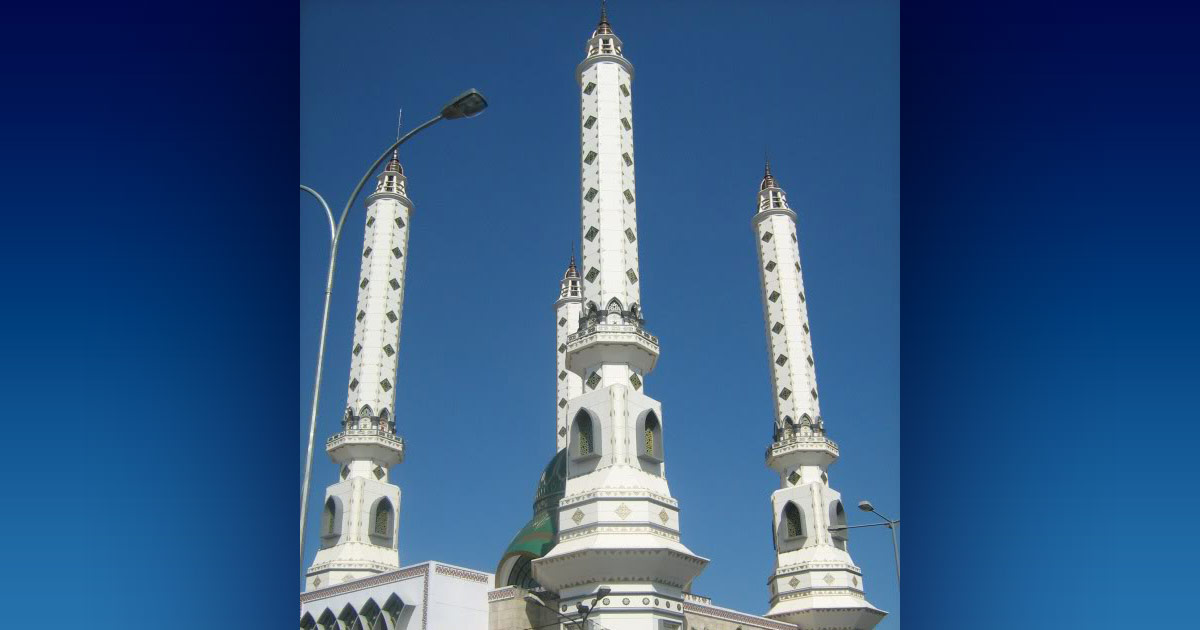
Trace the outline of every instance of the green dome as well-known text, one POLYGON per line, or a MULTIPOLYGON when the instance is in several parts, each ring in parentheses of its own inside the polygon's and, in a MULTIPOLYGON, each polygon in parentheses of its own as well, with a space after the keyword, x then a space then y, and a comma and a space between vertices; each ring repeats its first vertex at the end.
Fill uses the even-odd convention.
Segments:
POLYGON ((558 503, 565 493, 566 471, 566 452, 564 448, 555 455, 544 469, 539 481, 533 504, 534 515, 512 540, 503 555, 496 571, 496 587, 513 585, 529 588, 538 586, 532 577, 530 562, 534 559, 541 558, 552 549, 556 542, 557 530, 556 511, 558 503))

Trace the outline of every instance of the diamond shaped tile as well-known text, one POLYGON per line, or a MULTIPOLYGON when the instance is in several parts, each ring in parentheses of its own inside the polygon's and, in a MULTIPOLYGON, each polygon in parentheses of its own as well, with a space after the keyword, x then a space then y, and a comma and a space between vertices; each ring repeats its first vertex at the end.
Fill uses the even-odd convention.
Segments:
POLYGON ((794 485, 800 481, 801 477, 797 472, 793 471, 788 478, 789 482, 794 485))
POLYGON ((577 525, 584 519, 584 515, 581 510, 577 509, 573 514, 571 518, 577 525))
POLYGON ((630 381, 634 388, 639 390, 642 385, 642 382, 639 376, 635 373, 630 376, 630 381))
POLYGON ((827 585, 831 585, 835 580, 835 578, 830 574, 826 574, 823 580, 827 585))
POLYGON ((658 515, 660 520, 664 525, 669 521, 669 515, 664 508, 658 515))
POLYGON ((783 400, 787 400, 793 392, 786 387, 781 390, 779 395, 783 400))
POLYGON ((623 503, 619 505, 616 511, 617 515, 623 520, 627 518, 633 511, 623 503))
POLYGON ((585 234, 584 238, 589 241, 593 241, 598 234, 599 234, 599 230, 593 226, 589 228, 585 234))
POLYGON ((565 427, 561 427, 558 432, 559 437, 565 437, 567 433, 567 431, 565 427))
POLYGON ((589 388, 594 389, 598 386, 601 381, 601 377, 599 376, 598 372, 593 372, 591 376, 587 379, 587 384, 589 388))
POLYGON ((795 577, 792 577, 790 581, 789 580, 789 585, 794 588, 801 582, 795 577))

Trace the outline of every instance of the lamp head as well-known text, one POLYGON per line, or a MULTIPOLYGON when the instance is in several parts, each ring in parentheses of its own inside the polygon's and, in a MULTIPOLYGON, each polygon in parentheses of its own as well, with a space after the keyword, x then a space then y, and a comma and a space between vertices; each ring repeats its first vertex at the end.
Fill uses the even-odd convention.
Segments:
POLYGON ((874 508, 872 504, 868 501, 864 500, 859 502, 858 506, 862 511, 869 512, 873 512, 874 508))
POLYGON ((476 115, 489 105, 481 93, 474 89, 470 89, 460 95, 442 108, 441 112, 442 118, 453 119, 472 117, 476 115))
POLYGON ((612 591, 612 589, 608 587, 600 587, 596 592, 596 599, 600 599, 605 597, 609 595, 612 591))

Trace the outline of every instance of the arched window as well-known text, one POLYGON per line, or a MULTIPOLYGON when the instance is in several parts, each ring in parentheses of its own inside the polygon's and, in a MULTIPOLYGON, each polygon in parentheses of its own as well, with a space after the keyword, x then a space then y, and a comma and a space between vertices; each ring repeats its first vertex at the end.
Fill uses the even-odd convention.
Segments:
POLYGON ((846 544, 848 540, 848 530, 846 529, 847 521, 845 511, 840 500, 837 500, 830 504, 829 514, 831 530, 830 534, 836 547, 842 550, 846 550, 846 544), (831 529, 835 527, 839 529, 831 529))
POLYGON ((326 534, 332 534, 336 528, 336 504, 331 496, 326 502, 324 510, 324 530, 326 534))
POLYGON ((663 458, 662 429, 660 421, 654 410, 648 410, 639 417, 636 423, 637 455, 644 460, 643 465, 648 464, 653 467, 646 471, 661 475, 661 465, 663 458))
POLYGON ((318 626, 321 630, 338 630, 337 619, 330 609, 326 608, 320 617, 317 622, 318 626))
POLYGON ((803 518, 801 513, 797 506, 790 501, 784 508, 784 515, 787 537, 790 538, 796 538, 805 536, 803 518))
POLYGON ((374 520, 374 534, 378 536, 390 536, 391 532, 391 526, 392 508, 388 499, 382 499, 377 507, 374 520))
POLYGON ((586 413, 582 412, 576 419, 578 430, 578 455, 582 456, 594 454, 594 437, 591 419, 586 413))
POLYGON ((337 543, 341 533, 341 526, 342 512, 339 501, 335 497, 331 496, 327 498, 322 514, 321 525, 321 540, 322 548, 327 548, 337 543))

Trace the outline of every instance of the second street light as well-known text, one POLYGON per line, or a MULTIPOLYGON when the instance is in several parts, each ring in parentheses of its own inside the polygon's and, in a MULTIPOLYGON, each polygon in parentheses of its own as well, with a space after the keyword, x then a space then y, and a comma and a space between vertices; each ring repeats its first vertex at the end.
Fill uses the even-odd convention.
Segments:
POLYGON ((861 510, 873 513, 880 517, 885 522, 858 525, 840 526, 829 527, 829 531, 841 531, 855 528, 876 527, 883 526, 889 528, 891 532, 894 551, 896 575, 898 588, 900 584, 900 562, 898 550, 898 542, 896 532, 896 527, 900 522, 900 520, 893 520, 886 517, 879 513, 869 501, 864 500, 857 505, 861 510))
POLYGON ((438 115, 413 129, 386 148, 368 169, 352 192, 339 218, 335 221, 328 205, 318 192, 308 186, 300 185, 301 190, 310 194, 320 202, 326 213, 330 229, 330 248, 321 328, 319 340, 311 410, 300 519, 300 557, 303 565, 306 525, 306 514, 310 483, 316 420, 318 409, 331 296, 336 265, 336 258, 342 229, 349 212, 365 184, 384 160, 395 150, 416 134, 443 119, 450 120, 473 117, 485 109, 488 104, 482 94, 474 89, 470 89, 445 104, 438 115))

